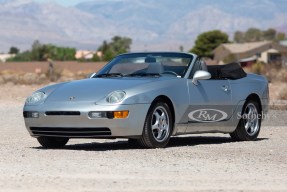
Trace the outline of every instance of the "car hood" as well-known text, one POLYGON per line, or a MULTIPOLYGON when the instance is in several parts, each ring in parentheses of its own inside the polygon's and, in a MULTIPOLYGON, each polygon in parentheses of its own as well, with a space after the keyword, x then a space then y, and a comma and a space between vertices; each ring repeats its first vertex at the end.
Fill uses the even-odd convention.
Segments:
POLYGON ((159 78, 90 78, 92 79, 87 79, 69 82, 67 83, 61 84, 52 92, 49 95, 45 102, 45 103, 50 102, 67 102, 71 100, 76 101, 96 102, 104 98, 110 93, 117 90, 121 90, 125 91, 125 90, 155 81, 158 81, 159 78))

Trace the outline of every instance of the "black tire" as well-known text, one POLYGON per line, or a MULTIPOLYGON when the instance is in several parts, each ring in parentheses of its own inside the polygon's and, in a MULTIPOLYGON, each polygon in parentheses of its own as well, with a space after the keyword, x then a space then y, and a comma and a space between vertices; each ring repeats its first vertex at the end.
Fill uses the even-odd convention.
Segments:
POLYGON ((69 138, 55 137, 46 137, 42 136, 44 137, 38 137, 37 139, 40 144, 45 148, 49 148, 53 149, 57 148, 61 148, 65 146, 69 140, 69 138))
POLYGON ((151 106, 147 114, 143 129, 143 132, 141 138, 137 141, 142 147, 147 148, 161 148, 165 147, 168 143, 171 135, 172 134, 173 122, 172 115, 169 107, 165 102, 161 101, 157 101, 156 103, 151 106), (153 127, 159 127, 157 128, 151 128, 153 124, 153 127))
POLYGON ((229 134, 234 141, 252 141, 256 140, 259 134, 261 126, 261 117, 262 119, 260 108, 258 102, 251 100, 249 100, 244 104, 241 118, 235 131, 229 134), (255 109, 255 111, 253 114, 253 115, 248 116, 248 112, 252 109, 255 109), (252 121, 253 118, 255 118, 253 123, 248 122, 251 121, 252 121), (257 117, 257 121, 256 119, 257 117))

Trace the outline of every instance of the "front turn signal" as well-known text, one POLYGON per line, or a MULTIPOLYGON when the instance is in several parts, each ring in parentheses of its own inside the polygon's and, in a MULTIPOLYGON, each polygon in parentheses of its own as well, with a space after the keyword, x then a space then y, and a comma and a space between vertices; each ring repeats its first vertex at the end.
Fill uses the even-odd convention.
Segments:
POLYGON ((129 111, 114 111, 113 114, 115 119, 120 119, 127 118, 129 114, 129 111))

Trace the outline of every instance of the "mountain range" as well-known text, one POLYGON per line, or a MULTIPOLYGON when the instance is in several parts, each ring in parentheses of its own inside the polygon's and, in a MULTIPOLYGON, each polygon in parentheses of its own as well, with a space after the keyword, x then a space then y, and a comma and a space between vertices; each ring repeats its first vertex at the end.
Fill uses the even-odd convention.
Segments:
POLYGON ((71 7, 66 7, 53 2, 45 3, 38 3, 32 0, 0 0, 0 52, 6 52, 12 46, 18 47, 22 50, 29 49, 34 40, 39 40, 43 43, 51 43, 63 46, 71 46, 80 49, 96 49, 101 44, 103 40, 107 40, 116 35, 126 36, 133 39, 132 51, 155 50, 159 50, 172 51, 179 50, 179 46, 183 45, 185 50, 189 50, 192 46, 198 34, 205 31, 219 29, 229 34, 231 39, 233 34, 236 30, 245 30, 251 27, 255 27, 261 29, 274 28, 283 32, 287 33, 287 0, 199 0, 117 0, 96 0, 83 2, 71 7))

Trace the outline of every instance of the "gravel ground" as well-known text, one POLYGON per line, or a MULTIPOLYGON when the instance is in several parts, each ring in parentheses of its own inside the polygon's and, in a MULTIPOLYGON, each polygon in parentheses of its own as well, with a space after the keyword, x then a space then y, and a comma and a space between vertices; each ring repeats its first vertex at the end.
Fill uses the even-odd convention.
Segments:
POLYGON ((30 137, 25 128, 22 116, 22 105, 24 97, 35 88, 22 86, 15 89, 0 87, 0 191, 70 191, 194 191, 277 191, 287 191, 287 134, 286 130, 287 118, 287 111, 271 111, 271 116, 263 125, 258 141, 250 142, 231 142, 229 135, 217 134, 192 135, 180 138, 173 138, 167 148, 150 150, 133 148, 127 144, 126 140, 70 140, 66 148, 59 150, 46 150, 40 147, 36 140, 30 137))

